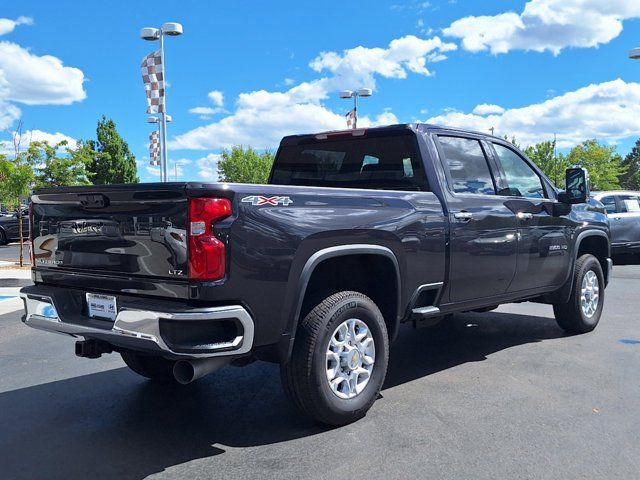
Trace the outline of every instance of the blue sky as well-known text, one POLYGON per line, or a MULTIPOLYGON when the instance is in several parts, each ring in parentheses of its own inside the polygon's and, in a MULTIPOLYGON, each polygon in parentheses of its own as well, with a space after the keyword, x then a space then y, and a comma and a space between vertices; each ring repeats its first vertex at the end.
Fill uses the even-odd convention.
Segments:
POLYGON ((344 127, 349 103, 336 97, 341 88, 374 87, 374 96, 361 102, 362 125, 430 120, 484 131, 494 126, 497 134, 515 135, 522 144, 548 139, 556 132, 563 148, 593 136, 616 145, 624 155, 640 133, 640 61, 627 60, 628 49, 640 45, 640 2, 629 0, 431 1, 380 2, 251 2, 157 1, 153 12, 149 2, 111 0, 102 8, 87 8, 84 1, 39 2, 24 0, 3 6, 0 23, 0 139, 8 139, 19 120, 31 139, 93 138, 97 119, 103 114, 113 118, 139 160, 139 175, 144 182, 158 180, 154 169, 148 166, 146 106, 138 64, 155 46, 138 38, 139 28, 176 20, 184 25, 185 35, 167 40, 168 110, 175 120, 170 125, 170 172, 178 159, 180 180, 216 178, 216 163, 221 147, 247 143, 259 148, 275 148, 281 135, 344 127))

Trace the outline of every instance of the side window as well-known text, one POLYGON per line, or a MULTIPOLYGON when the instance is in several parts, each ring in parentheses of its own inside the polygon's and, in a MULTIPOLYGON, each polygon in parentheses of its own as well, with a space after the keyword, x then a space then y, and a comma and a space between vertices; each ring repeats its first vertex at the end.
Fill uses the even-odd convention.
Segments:
MULTIPOLYGON (((379 165, 379 159, 376 157, 369 155, 365 155, 362 164, 361 168, 361 172, 368 170, 365 167, 372 165, 379 165)), ((372 167, 370 168, 374 168, 376 167, 372 167)))
POLYGON ((600 201, 605 207, 607 215, 608 214, 617 213, 617 207, 615 197, 611 196, 606 196, 602 198, 601 197, 600 201))
POLYGON ((438 140, 442 148, 452 183, 451 187, 454 192, 491 195, 495 195, 495 187, 486 157, 478 140, 456 137, 439 136, 438 140))
POLYGON ((403 158, 403 163, 404 177, 407 178, 413 178, 414 174, 413 172, 413 168, 411 160, 411 158, 403 158))
POLYGON ((620 212, 626 213, 630 213, 635 212, 635 213, 640 212, 640 204, 638 200, 638 197, 634 196, 627 195, 623 195, 618 197, 620 204, 620 212))
POLYGON ((518 153, 502 145, 493 143, 495 149, 505 175, 508 186, 508 190, 499 192, 499 194, 510 196, 517 196, 533 198, 546 198, 545 191, 541 179, 538 175, 518 153))

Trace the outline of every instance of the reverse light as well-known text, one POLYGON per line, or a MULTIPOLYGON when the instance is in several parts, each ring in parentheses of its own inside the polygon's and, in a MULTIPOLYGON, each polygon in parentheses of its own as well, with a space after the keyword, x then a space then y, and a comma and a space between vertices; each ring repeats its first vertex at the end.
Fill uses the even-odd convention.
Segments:
POLYGON ((193 280, 205 280, 209 281, 222 279, 226 272, 226 248, 224 242, 217 238, 213 229, 214 223, 232 215, 232 209, 230 200, 223 198, 191 198, 189 204, 189 278, 193 280))

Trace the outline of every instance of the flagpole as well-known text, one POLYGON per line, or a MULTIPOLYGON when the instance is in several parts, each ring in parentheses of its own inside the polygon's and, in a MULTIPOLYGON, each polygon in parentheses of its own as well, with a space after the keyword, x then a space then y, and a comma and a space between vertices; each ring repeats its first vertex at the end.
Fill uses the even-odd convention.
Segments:
POLYGON ((162 76, 164 87, 164 102, 161 114, 161 171, 163 172, 164 182, 168 182, 167 167, 168 160, 167 155, 167 123, 166 119, 167 111, 167 83, 165 71, 164 35, 162 32, 159 37, 160 42, 161 60, 162 58, 161 67, 162 76))
POLYGON ((358 95, 356 91, 356 94, 353 96, 354 100, 354 129, 357 129, 357 121, 358 117, 357 110, 357 101, 358 95))

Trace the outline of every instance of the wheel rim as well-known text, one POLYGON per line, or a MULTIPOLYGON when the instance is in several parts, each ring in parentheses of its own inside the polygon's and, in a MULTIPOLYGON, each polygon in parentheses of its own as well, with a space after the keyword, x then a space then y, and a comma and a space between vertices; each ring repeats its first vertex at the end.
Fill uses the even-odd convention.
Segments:
POLYGON ((352 399, 362 392, 370 380, 375 362, 375 342, 367 325, 361 320, 353 318, 345 321, 336 328, 329 340, 326 352, 326 378, 333 393, 342 399, 352 399))
POLYGON ((583 277, 581 288, 581 295, 580 299, 582 312, 588 318, 593 317, 597 310, 599 302, 599 281, 597 275, 590 269, 583 277))

